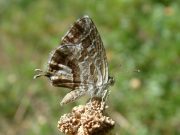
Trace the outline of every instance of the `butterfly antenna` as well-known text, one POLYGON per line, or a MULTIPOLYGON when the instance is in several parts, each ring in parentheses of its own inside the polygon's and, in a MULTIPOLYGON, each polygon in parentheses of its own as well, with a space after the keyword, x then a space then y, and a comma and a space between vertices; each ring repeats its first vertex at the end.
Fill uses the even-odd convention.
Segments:
POLYGON ((33 78, 35 79, 42 76, 46 76, 49 77, 50 73, 42 71, 41 69, 35 69, 36 72, 39 72, 39 74, 35 75, 33 78))

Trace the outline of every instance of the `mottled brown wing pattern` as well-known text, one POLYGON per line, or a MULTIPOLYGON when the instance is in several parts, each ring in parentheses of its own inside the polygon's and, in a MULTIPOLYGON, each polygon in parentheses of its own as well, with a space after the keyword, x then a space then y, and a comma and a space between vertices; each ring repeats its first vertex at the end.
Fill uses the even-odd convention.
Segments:
POLYGON ((77 57, 80 52, 80 47, 79 49, 78 45, 73 45, 69 44, 71 45, 61 45, 51 53, 48 63, 48 72, 51 72, 52 74, 50 77, 50 79, 53 85, 56 86, 67 87, 73 89, 79 85, 81 81, 79 78, 80 70, 78 66, 77 67, 78 63, 77 57))
MULTIPOLYGON (((99 86, 103 84, 103 80, 106 83, 108 80, 108 75, 107 62, 104 48, 101 39, 95 26, 91 19, 87 16, 86 16, 82 18, 78 20, 77 20, 67 33, 62 39, 61 45, 56 49, 53 51, 51 57, 50 55, 49 64, 49 71, 59 72, 59 70, 64 70, 56 63, 63 65, 68 66, 64 69, 68 68, 72 70, 73 80, 74 83, 81 83, 83 84, 92 83, 99 86)), ((56 84, 54 85, 56 85, 58 81, 56 79, 56 84)), ((62 83, 61 80, 60 83, 62 83)))
POLYGON ((65 96, 62 102, 64 104, 72 101, 88 92, 92 96, 90 97, 98 96, 102 97, 102 91, 107 88, 108 80, 108 71, 107 60, 104 47, 99 34, 96 27, 93 22, 88 16, 84 16, 84 17, 78 20, 74 23, 70 29, 62 39, 60 46, 53 51, 50 56, 48 63, 48 67, 47 71, 42 74, 38 74, 36 77, 43 75, 48 77, 51 81, 54 86, 69 88, 73 90, 65 96))

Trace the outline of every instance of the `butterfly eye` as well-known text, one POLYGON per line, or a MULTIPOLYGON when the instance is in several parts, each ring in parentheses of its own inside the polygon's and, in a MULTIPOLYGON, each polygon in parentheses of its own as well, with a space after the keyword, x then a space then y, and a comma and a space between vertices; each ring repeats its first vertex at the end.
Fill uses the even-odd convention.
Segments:
POLYGON ((110 85, 114 85, 115 81, 115 79, 114 78, 109 76, 108 79, 108 81, 110 85))

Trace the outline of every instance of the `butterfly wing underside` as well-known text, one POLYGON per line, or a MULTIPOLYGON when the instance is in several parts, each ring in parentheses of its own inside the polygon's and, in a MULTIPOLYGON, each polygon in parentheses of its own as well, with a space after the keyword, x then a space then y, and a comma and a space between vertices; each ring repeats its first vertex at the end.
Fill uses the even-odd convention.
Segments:
POLYGON ((65 103, 72 101, 89 91, 93 97, 97 91, 96 87, 99 87, 108 82, 108 73, 107 60, 104 47, 100 36, 98 32, 96 27, 93 22, 88 16, 84 16, 84 17, 78 20, 74 23, 70 29, 62 39, 59 47, 54 50, 51 54, 48 62, 48 66, 47 73, 49 73, 47 76, 50 78, 51 82, 54 86, 69 88, 73 90, 65 96, 62 102, 65 103))

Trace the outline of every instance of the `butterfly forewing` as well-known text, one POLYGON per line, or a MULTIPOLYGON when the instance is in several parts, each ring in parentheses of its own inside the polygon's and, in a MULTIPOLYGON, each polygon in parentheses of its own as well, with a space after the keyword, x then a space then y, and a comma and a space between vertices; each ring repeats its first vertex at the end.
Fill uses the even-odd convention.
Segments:
POLYGON ((98 32, 96 27, 93 22, 88 16, 84 16, 84 17, 78 20, 74 23, 70 29, 62 39, 60 44, 51 54, 48 63, 48 69, 49 77, 53 85, 61 87, 66 87, 76 91, 74 92, 74 96, 72 91, 72 95, 68 94, 65 99, 68 98, 72 98, 74 100, 78 98, 77 94, 81 93, 80 96, 86 92, 90 92, 91 96, 95 96, 99 89, 101 87, 108 82, 108 73, 107 60, 104 47, 100 36, 98 32), (78 91, 79 88, 79 93, 78 91))
MULTIPOLYGON (((60 45, 52 54, 49 61, 49 70, 52 71, 59 72, 59 70, 63 70, 62 68, 57 65, 60 64, 65 65, 72 70, 73 78, 73 82, 76 83, 83 83, 81 84, 93 83, 93 85, 99 85, 99 86, 103 84, 103 82, 107 83, 108 77, 107 62, 104 47, 98 32, 92 20, 87 16, 84 17, 76 21, 67 33, 62 39, 62 41, 60 45)), ((62 83, 61 80, 60 83, 62 83)))

